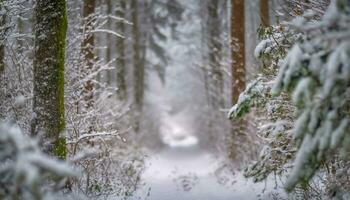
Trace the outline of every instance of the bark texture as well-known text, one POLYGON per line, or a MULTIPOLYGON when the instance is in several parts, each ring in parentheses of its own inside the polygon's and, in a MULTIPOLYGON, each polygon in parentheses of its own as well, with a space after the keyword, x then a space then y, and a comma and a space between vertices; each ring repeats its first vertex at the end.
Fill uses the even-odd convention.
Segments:
POLYGON ((262 27, 263 25, 264 27, 269 26, 270 22, 269 11, 269 0, 260 0, 260 14, 262 27))
POLYGON ((232 53, 232 103, 235 104, 237 100, 239 95, 245 88, 245 76, 246 72, 245 67, 245 28, 244 1, 240 0, 232 0, 231 23, 231 31, 232 53))
POLYGON ((62 159, 66 158, 66 138, 61 134, 64 130, 65 126, 64 105, 64 74, 65 52, 65 45, 67 24, 66 9, 66 0, 36 0, 35 17, 36 17, 35 26, 35 42, 34 71, 34 86, 33 109, 35 115, 32 126, 32 134, 43 134, 44 148, 51 153, 62 159))
MULTIPOLYGON (((2 78, 5 68, 4 55, 5 57, 5 48, 4 44, 5 40, 5 20, 6 16, 4 12, 3 14, 0 14, 0 27, 3 27, 1 31, 0 29, 0 80, 1 82, 2 78)), ((0 0, 0 11, 3 11, 3 2, 4 1, 0 0)))
MULTIPOLYGON (((231 0, 232 5, 231 16, 231 34, 232 62, 232 105, 236 103, 240 94, 245 88, 246 79, 245 78, 246 73, 245 66, 245 15, 244 11, 245 9, 244 5, 244 1, 240 0, 231 0)), ((241 152, 243 148, 238 148, 239 144, 246 143, 249 141, 247 137, 246 130, 247 125, 246 120, 243 119, 232 122, 231 138, 231 148, 229 152, 229 158, 234 159, 240 159, 241 152)))

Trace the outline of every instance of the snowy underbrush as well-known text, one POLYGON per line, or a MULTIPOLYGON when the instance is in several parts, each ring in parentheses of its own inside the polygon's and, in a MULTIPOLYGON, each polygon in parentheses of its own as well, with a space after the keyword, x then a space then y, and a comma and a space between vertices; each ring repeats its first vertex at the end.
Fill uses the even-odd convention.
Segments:
MULTIPOLYGON (((67 127, 66 131, 67 135, 67 145, 68 155, 74 160, 74 164, 82 171, 82 175, 72 181, 72 186, 73 194, 78 194, 93 199, 111 196, 117 196, 120 198, 126 198, 132 195, 138 187, 140 183, 140 174, 142 173, 144 165, 142 155, 132 140, 125 140, 129 135, 131 129, 128 121, 130 116, 128 108, 123 109, 122 102, 118 102, 116 98, 107 91, 105 92, 100 88, 100 95, 95 95, 93 108, 86 108, 84 102, 79 102, 81 112, 73 112, 67 113, 67 127)), ((74 111, 78 104, 72 103, 67 103, 67 109, 74 111)), ((74 96, 74 93, 69 94, 74 96)), ((69 98, 74 98, 70 95, 69 98)))
MULTIPOLYGON (((141 184, 140 180, 140 176, 144 168, 143 157, 136 149, 125 144, 119 144, 119 147, 109 148, 101 152, 101 148, 87 148, 81 151, 66 161, 59 160, 41 151, 37 140, 23 134, 18 126, 6 124, 0 124, 0 131, 0 197, 3 199, 59 199, 63 197, 75 199, 88 199, 105 198, 111 196, 118 197, 121 199, 126 199, 132 195, 141 184)), ((118 143, 116 140, 112 142, 118 143)))
MULTIPOLYGON (((93 15, 83 18, 79 9, 73 9, 68 14, 69 24, 72 24, 68 30, 68 39, 65 78, 66 76, 65 90, 66 128, 67 147, 68 155, 74 159, 74 164, 82 171, 82 175, 76 179, 72 181, 72 186, 73 194, 78 194, 90 199, 103 198, 109 196, 116 196, 123 198, 132 195, 139 183, 139 176, 143 169, 143 158, 132 141, 126 141, 126 139, 131 132, 132 114, 130 103, 123 99, 118 98, 120 91, 112 84, 106 82, 102 77, 107 74, 112 74, 116 60, 120 58, 113 57, 109 60, 105 60, 101 58, 89 60, 83 52, 90 50, 91 46, 87 45, 80 45, 90 37, 92 32, 96 32, 103 31, 108 33, 115 34, 111 30, 104 28, 108 20, 99 6, 93 15), (81 25, 87 20, 93 22, 88 26, 84 26, 83 33, 81 25)), ((106 47, 99 43, 95 43, 95 49, 105 49, 106 47)), ((69 2, 68 7, 74 7, 74 2, 69 2)))
POLYGON ((144 163, 143 156, 139 150, 138 150, 132 145, 114 139, 108 140, 100 138, 100 143, 95 143, 94 147, 92 147, 86 143, 85 144, 88 148, 82 148, 76 156, 78 158, 74 160, 75 165, 83 172, 81 176, 76 179, 72 182, 72 188, 74 192, 91 199, 106 198, 111 196, 118 197, 121 199, 126 199, 131 196, 138 188, 141 184, 140 176, 144 169, 144 163))

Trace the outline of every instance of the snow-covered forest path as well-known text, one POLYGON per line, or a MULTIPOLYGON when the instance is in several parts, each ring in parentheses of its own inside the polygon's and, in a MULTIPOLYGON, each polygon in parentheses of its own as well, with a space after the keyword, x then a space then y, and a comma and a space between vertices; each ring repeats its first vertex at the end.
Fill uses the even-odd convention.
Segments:
MULTIPOLYGON (((241 172, 235 171, 223 163, 230 163, 224 160, 224 156, 216 151, 219 138, 223 138, 225 133, 229 128, 225 114, 218 114, 218 109, 212 111, 206 96, 208 91, 203 83, 203 76, 202 71, 197 69, 204 53, 200 51, 202 42, 199 36, 202 27, 199 15, 202 8, 193 2, 181 1, 185 8, 181 22, 177 26, 177 38, 171 38, 171 29, 167 28, 162 29, 168 40, 162 44, 169 56, 165 76, 165 84, 160 80, 156 71, 149 73, 148 79, 149 89, 146 98, 149 106, 147 111, 152 113, 153 121, 157 121, 160 127, 158 134, 150 134, 145 140, 158 141, 154 148, 150 147, 149 157, 145 158, 146 168, 140 179, 144 186, 134 194, 135 199, 149 195, 146 199, 155 200, 191 200, 259 199, 265 187, 265 183, 255 184, 244 178, 241 172), (215 122, 210 131, 206 127, 215 122)), ((270 189, 274 187, 274 182, 267 185, 270 189)))
POLYGON ((156 200, 172 200, 176 199, 187 200, 192 200, 196 199, 205 200, 252 199, 270 199, 274 187, 274 183, 270 181, 267 185, 265 183, 255 184, 250 180, 245 179, 239 171, 230 171, 229 168, 222 164, 223 160, 212 153, 201 147, 196 143, 187 144, 185 137, 193 137, 190 135, 183 135, 183 146, 179 141, 175 147, 167 145, 157 153, 151 156, 146 162, 146 169, 141 179, 144 185, 134 196, 145 196, 149 191, 149 196, 145 199, 156 200), (265 187, 266 185, 266 191, 263 193, 265 187))

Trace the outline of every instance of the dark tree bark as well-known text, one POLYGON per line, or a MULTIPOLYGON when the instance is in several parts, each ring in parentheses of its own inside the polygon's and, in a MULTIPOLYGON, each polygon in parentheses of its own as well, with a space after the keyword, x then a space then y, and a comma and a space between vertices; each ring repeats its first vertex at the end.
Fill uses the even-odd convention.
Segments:
MULTIPOLYGON (((235 104, 240 94, 245 88, 245 76, 246 72, 245 67, 245 32, 244 1, 240 0, 231 0, 232 5, 231 16, 231 34, 232 62, 232 104, 235 104)), ((228 154, 231 159, 239 159, 239 153, 236 153, 245 148, 238 145, 240 144, 249 142, 246 133, 246 128, 247 124, 245 120, 241 119, 233 122, 231 131, 232 141, 233 142, 228 154)))
POLYGON ((270 22, 269 11, 269 0, 260 0, 260 14, 261 22, 262 26, 266 27, 269 26, 270 22))
MULTIPOLYGON (((125 78, 126 74, 125 63, 125 48, 124 39, 119 37, 116 38, 117 52, 117 56, 118 54, 116 65, 116 78, 118 90, 118 96, 120 100, 125 100, 127 97, 127 87, 125 78)), ((120 0, 120 6, 116 11, 116 16, 121 18, 125 18, 126 3, 125 0, 120 0)), ((121 34, 125 35, 125 24, 122 20, 117 23, 117 29, 121 34)))
POLYGON ((245 73, 246 75, 245 68, 245 26, 244 5, 244 1, 240 0, 232 0, 231 23, 231 31, 232 53, 232 103, 235 104, 237 100, 239 95, 245 88, 245 73))
POLYGON ((49 143, 46 150, 51 153, 62 159, 66 158, 66 137, 61 135, 65 127, 64 104, 64 75, 65 53, 65 44, 67 24, 66 9, 66 0, 36 0, 35 17, 36 17, 35 26, 35 37, 34 72, 34 85, 33 108, 35 115, 32 126, 32 134, 44 134, 42 139, 44 140, 45 144, 49 143))

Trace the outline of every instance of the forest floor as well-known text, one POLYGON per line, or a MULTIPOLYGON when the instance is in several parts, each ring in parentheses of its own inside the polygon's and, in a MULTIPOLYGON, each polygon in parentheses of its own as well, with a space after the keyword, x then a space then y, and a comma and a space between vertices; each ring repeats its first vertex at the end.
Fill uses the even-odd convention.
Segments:
POLYGON ((282 197, 283 193, 281 188, 276 189, 274 180, 270 178, 267 182, 259 183, 254 183, 250 180, 244 178, 241 172, 237 170, 233 170, 229 166, 225 165, 223 159, 217 157, 213 154, 201 148, 197 145, 182 147, 173 147, 165 146, 162 150, 150 157, 146 161, 146 169, 142 176, 143 186, 140 190, 136 192, 135 197, 148 196, 144 199, 157 200, 176 200, 174 199, 189 200, 199 199, 202 200, 218 200, 239 199, 243 200, 256 199, 273 199, 273 197, 282 197))
POLYGON ((282 188, 276 186, 275 179, 271 177, 266 182, 258 183, 253 183, 251 179, 246 179, 238 169, 228 164, 223 157, 218 155, 199 145, 200 137, 192 134, 182 134, 181 137, 166 137, 170 135, 162 135, 167 139, 165 144, 159 150, 150 152, 145 161, 146 167, 141 177, 142 186, 134 194, 133 199, 166 200, 174 200, 178 199, 185 200, 219 200, 238 199, 242 200, 267 199, 281 199, 285 195, 282 188))

